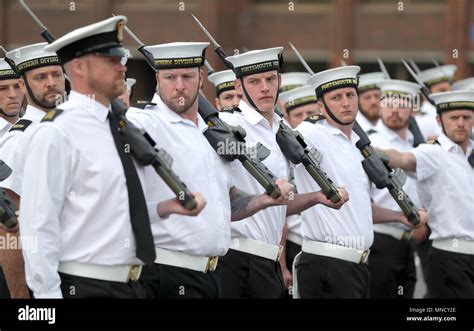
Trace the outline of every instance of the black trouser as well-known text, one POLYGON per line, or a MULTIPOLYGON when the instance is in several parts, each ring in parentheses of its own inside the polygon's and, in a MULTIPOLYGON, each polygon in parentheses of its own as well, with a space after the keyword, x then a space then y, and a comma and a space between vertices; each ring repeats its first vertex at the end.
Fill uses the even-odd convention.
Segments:
POLYGON ((370 272, 370 296, 373 298, 413 298, 416 281, 416 271, 414 259, 414 253, 415 247, 412 240, 398 240, 391 236, 386 234, 374 233, 374 242, 370 250, 371 250, 368 263, 370 272))
MULTIPOLYGON (((293 262, 295 257, 301 250, 301 246, 291 241, 287 240, 285 249, 286 253, 286 259, 287 267, 291 274, 293 271, 293 262)), ((290 290, 291 289, 292 291, 292 285, 290 285, 290 286, 285 292, 285 299, 293 299, 293 296, 290 290)))
POLYGON ((9 299, 11 298, 10 294, 2 268, 0 267, 0 299, 9 299))
POLYGON ((335 258, 311 254, 303 252, 300 257, 297 267, 297 277, 299 294, 301 298, 369 298, 369 283, 370 273, 366 264, 359 264, 335 258))
POLYGON ((114 282, 82 277, 61 273, 59 273, 61 280, 61 290, 64 298, 67 299, 102 298, 131 299, 141 299, 146 298, 146 294, 142 284, 138 281, 126 283, 114 282))
POLYGON ((292 268, 294 259, 296 255, 300 252, 301 252, 301 246, 291 241, 287 240, 285 249, 286 251, 286 261, 288 270, 292 273, 292 268))
POLYGON ((141 276, 141 280, 146 290, 148 298, 196 298, 216 299, 221 297, 221 276, 218 270, 205 273, 198 271, 156 263, 151 266, 144 266, 141 276))
POLYGON ((474 298, 474 255, 450 252, 442 250, 432 247, 428 267, 428 277, 430 285, 430 290, 431 298, 474 298))
POLYGON ((428 273, 429 273, 428 269, 429 259, 432 243, 432 240, 426 240, 420 244, 416 244, 416 251, 420 259, 422 269, 423 277, 425 281, 427 290, 427 293, 425 294, 425 298, 429 298, 430 296, 430 287, 428 273))
POLYGON ((217 268, 222 271, 223 298, 273 298, 278 299, 284 297, 285 289, 280 265, 278 261, 276 262, 269 259, 231 249, 228 252, 224 257, 220 257, 217 268))

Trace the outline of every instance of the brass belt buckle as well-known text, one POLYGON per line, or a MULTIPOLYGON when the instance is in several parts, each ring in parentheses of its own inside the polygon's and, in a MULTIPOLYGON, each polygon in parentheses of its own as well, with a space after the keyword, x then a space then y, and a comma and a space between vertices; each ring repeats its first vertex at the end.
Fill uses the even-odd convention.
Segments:
POLYGON ((127 283, 131 281, 136 282, 134 281, 138 281, 139 278, 141 273, 141 266, 139 265, 134 265, 130 267, 127 279, 127 283))
POLYGON ((366 250, 364 250, 361 256, 359 263, 361 264, 365 264, 367 263, 370 252, 370 250, 368 249, 366 250))
POLYGON ((283 252, 283 247, 284 249, 283 245, 279 245, 279 249, 276 261, 279 261, 281 256, 283 252))
POLYGON ((204 272, 206 273, 210 271, 215 271, 217 266, 218 260, 218 256, 213 256, 215 257, 209 257, 208 260, 206 267, 204 272))

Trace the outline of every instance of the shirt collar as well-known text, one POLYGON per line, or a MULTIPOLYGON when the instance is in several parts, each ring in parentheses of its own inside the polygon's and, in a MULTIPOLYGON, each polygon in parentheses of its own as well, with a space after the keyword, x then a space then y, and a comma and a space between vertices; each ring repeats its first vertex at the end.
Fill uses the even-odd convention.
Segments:
MULTIPOLYGON (((263 121, 265 121, 262 123, 268 123, 265 117, 264 117, 258 112, 247 104, 245 101, 241 100, 240 101, 238 108, 241 109, 242 113, 252 125, 255 125, 263 121)), ((279 116, 274 113, 273 115, 272 124, 272 128, 278 128, 279 126, 279 116)))
POLYGON ((2 117, 0 115, 0 131, 2 130, 6 127, 11 126, 11 123, 6 120, 2 117))
POLYGON ((80 93, 75 91, 71 91, 68 98, 68 101, 74 104, 78 104, 82 105, 85 109, 101 123, 105 123, 106 120, 111 108, 110 105, 107 107, 86 95, 80 93))
MULTIPOLYGON (((370 122, 360 110, 358 110, 358 112, 356 116, 356 121, 360 124, 362 128, 366 128, 368 132, 368 130, 373 129, 375 128, 377 124, 375 125, 370 122)), ((381 121, 377 121, 378 123, 381 121)))
MULTIPOLYGON (((189 125, 196 127, 195 123, 190 120, 184 118, 173 111, 163 102, 160 96, 155 93, 155 97, 153 99, 153 103, 156 103, 156 106, 160 112, 160 116, 165 120, 171 123, 175 123, 182 122, 189 125)), ((198 128, 202 131, 208 128, 206 124, 199 114, 197 116, 198 128)))
POLYGON ((407 142, 411 145, 413 145, 414 139, 414 137, 411 131, 407 130, 407 137, 408 138, 404 139, 398 135, 395 131, 389 128, 380 120, 377 124, 375 128, 375 130, 380 132, 390 141, 401 140, 399 141, 407 142))
POLYGON ((157 104, 161 101, 161 97, 155 92, 154 96, 153 97, 151 102, 157 104))
MULTIPOLYGON (((441 133, 437 140, 443 149, 444 149, 448 152, 456 153, 460 153, 464 155, 464 153, 459 145, 455 143, 450 139, 443 133, 441 133)), ((473 147, 473 142, 474 141, 470 140, 469 141, 467 149, 466 157, 468 157, 471 155, 473 147)))
POLYGON ((29 104, 28 104, 23 117, 31 120, 34 122, 39 122, 46 114, 46 112, 33 106, 29 104))
MULTIPOLYGON (((322 121, 321 124, 322 125, 326 128, 327 131, 333 135, 340 135, 342 136, 346 139, 348 139, 346 135, 338 128, 331 125, 326 121, 322 121)), ((356 133, 355 131, 352 131, 351 136, 351 141, 354 143, 360 140, 360 138, 356 133)))

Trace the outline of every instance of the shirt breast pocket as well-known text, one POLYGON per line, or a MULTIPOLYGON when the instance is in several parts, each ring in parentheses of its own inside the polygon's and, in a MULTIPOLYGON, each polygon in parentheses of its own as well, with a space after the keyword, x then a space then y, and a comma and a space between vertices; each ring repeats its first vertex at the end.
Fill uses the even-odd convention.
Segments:
POLYGON ((466 161, 462 159, 460 161, 458 158, 457 162, 446 162, 443 169, 438 173, 439 178, 443 178, 439 182, 443 183, 446 187, 445 192, 449 192, 460 198, 462 197, 466 199, 472 195, 472 189, 469 187, 472 182, 472 171, 467 170, 466 172, 464 168, 462 163, 466 161))
POLYGON ((204 152, 194 151, 191 147, 173 146, 168 153, 172 156, 173 160, 172 167, 171 167, 174 172, 185 184, 201 182, 205 181, 207 172, 205 159, 206 155, 204 152))

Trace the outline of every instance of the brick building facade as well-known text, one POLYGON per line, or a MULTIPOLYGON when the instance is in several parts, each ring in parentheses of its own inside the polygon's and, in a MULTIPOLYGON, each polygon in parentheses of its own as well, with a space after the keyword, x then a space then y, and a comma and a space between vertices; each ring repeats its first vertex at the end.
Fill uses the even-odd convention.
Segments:
MULTIPOLYGON (((432 67, 432 58, 442 63, 452 63, 458 66, 457 79, 472 76, 471 68, 474 61, 474 32, 470 22, 474 15, 474 9, 469 0, 312 0, 278 1, 274 0, 152 0, 27 0, 30 7, 47 26, 54 36, 59 36, 75 28, 106 18, 112 14, 125 14, 129 19, 129 27, 147 44, 152 44, 176 41, 208 41, 190 16, 192 12, 200 19, 228 53, 249 49, 284 46, 286 64, 285 71, 304 70, 287 44, 290 40, 298 48, 316 71, 340 65, 341 60, 362 66, 363 72, 378 70, 377 56, 384 60, 392 76, 403 79, 409 77, 400 62, 400 58, 412 58, 422 69, 432 67)), ((0 0, 0 44, 9 49, 35 42, 41 42, 40 29, 16 0, 0 0)), ((147 98, 153 93, 154 77, 136 50, 137 46, 130 37, 126 37, 125 44, 135 57, 129 62, 129 75, 138 79, 135 98, 147 98)), ((210 63, 217 69, 224 69, 211 49, 207 52, 210 63)), ((210 97, 213 93, 213 88, 207 83, 204 90, 210 97)))

